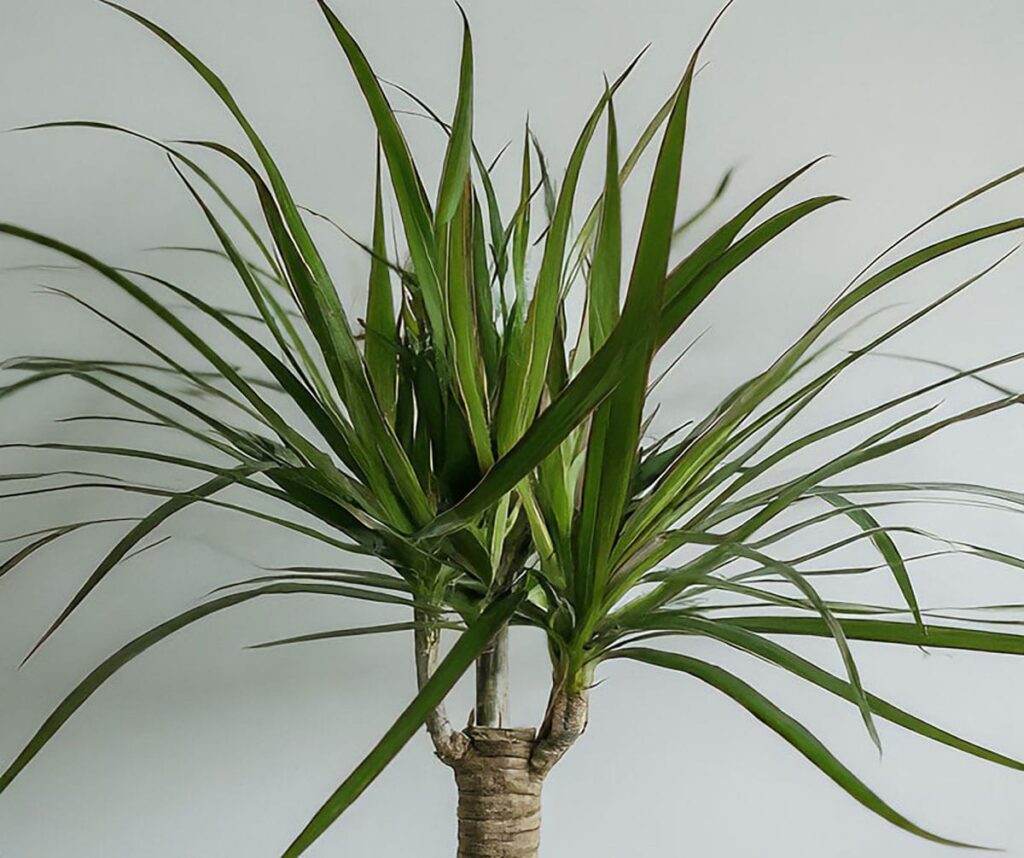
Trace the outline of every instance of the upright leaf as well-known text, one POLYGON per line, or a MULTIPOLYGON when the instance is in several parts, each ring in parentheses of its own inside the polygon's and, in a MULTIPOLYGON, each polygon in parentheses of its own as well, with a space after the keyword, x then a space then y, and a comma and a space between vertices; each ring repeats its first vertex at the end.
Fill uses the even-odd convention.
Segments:
POLYGON ((447 267, 446 271, 447 309, 450 321, 455 380, 468 425, 477 461, 483 470, 493 463, 486 378, 486 365, 481 339, 481 332, 485 323, 481 320, 474 283, 475 275, 475 250, 474 231, 480 227, 475 222, 470 182, 466 179, 462 196, 447 230, 447 267))
POLYGON ((579 136, 570 156, 544 245, 544 250, 526 320, 520 355, 511 356, 497 414, 497 426, 499 453, 509 450, 528 426, 539 404, 546 379, 550 352, 554 338, 562 291, 562 277, 573 203, 584 158, 597 125, 609 99, 633 69, 635 60, 605 93, 592 111, 579 136))
POLYGON ((371 381, 382 410, 393 426, 395 420, 398 356, 398 338, 390 271, 385 261, 387 253, 385 239, 380 164, 378 159, 375 187, 374 217, 366 318, 366 340, 364 346, 364 355, 371 381))
POLYGON ((463 21, 463 43, 457 102, 447 149, 443 164, 438 196, 436 219, 438 225, 446 224, 452 219, 459 204, 469 174, 472 149, 473 81, 473 56, 472 39, 468 20, 463 9, 459 6, 463 21))
POLYGON ((443 356, 447 351, 447 340, 441 283, 438 274, 437 250, 434 243, 430 207, 408 145, 380 83, 361 48, 337 16, 323 0, 317 1, 347 59, 372 115, 387 162, 406 237, 424 304, 430 323, 435 346, 443 356))
POLYGON ((619 183, 618 142, 613 102, 608 101, 605 184, 602 198, 598 231, 588 283, 588 297, 587 316, 591 354, 607 339, 619 316, 622 243, 621 226, 621 205, 619 183))
POLYGON ((710 28, 694 52, 680 83, 656 161, 620 324, 635 344, 624 359, 621 383, 592 416, 575 544, 581 600, 577 607, 591 623, 609 573, 608 565, 633 473, 651 360, 657 345, 657 330, 651 322, 659 315, 674 230, 690 91, 699 53, 710 33, 710 28))

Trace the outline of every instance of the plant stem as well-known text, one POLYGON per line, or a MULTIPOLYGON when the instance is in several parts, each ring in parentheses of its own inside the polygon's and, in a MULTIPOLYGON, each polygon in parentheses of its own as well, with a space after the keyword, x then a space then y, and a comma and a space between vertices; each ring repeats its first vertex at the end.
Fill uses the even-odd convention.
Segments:
POLYGON ((475 725, 483 727, 503 727, 509 723, 509 634, 507 624, 495 636, 491 642, 478 658, 476 664, 476 694, 475 725))
MULTIPOLYGON (((432 613, 417 608, 413 614, 417 625, 414 635, 415 656, 417 687, 422 689, 434 671, 439 657, 440 629, 430 624, 433 617, 432 613)), ((442 702, 427 717, 426 726, 439 758, 449 766, 462 756, 468 746, 468 741, 462 733, 454 730, 449 722, 444 705, 442 702)))

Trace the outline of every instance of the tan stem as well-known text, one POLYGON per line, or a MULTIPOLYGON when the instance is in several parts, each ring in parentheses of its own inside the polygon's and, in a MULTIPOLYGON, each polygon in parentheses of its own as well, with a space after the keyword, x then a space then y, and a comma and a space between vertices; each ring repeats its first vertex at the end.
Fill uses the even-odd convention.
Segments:
POLYGON ((589 704, 587 691, 570 692, 557 688, 552 691, 551 698, 545 720, 531 756, 531 768, 543 778, 583 733, 587 725, 589 704))
MULTIPOLYGON (((440 629, 430 625, 431 617, 427 612, 416 608, 414 615, 416 625, 414 637, 416 672, 418 688, 422 688, 436 669, 439 656, 440 636, 440 629)), ((426 727, 439 759, 449 765, 453 765, 464 755, 470 743, 463 733, 453 730, 442 702, 427 716, 426 727)))

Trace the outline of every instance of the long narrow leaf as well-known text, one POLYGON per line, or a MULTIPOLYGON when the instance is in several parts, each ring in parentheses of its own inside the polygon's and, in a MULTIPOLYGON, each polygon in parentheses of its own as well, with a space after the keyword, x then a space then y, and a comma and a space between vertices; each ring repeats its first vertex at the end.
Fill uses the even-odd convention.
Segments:
POLYGON ((920 827, 901 814, 880 798, 836 758, 808 729, 746 683, 722 668, 688 656, 644 648, 630 648, 616 652, 613 657, 630 659, 689 674, 726 694, 784 739, 853 798, 877 815, 903 830, 930 841, 945 845, 978 848, 970 844, 942 837, 920 827))

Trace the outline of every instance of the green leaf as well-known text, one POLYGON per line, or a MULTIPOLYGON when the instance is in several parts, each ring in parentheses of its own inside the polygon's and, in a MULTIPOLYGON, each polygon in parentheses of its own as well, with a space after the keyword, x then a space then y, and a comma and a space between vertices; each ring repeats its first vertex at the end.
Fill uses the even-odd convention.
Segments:
MULTIPOLYGON (((660 342, 665 342, 725 278, 759 250, 805 217, 826 206, 846 199, 837 195, 825 195, 812 198, 787 208, 766 220, 709 262, 697 273, 690 276, 685 261, 670 274, 665 289, 666 299, 660 327, 660 342)), ((703 256, 703 246, 693 253, 693 257, 703 256)), ((712 242, 717 236, 712 236, 707 242, 712 242)))
POLYGON ((429 623, 403 622, 332 630, 272 640, 249 646, 248 649, 263 649, 298 643, 337 639, 415 630, 419 628, 446 628, 459 630, 463 627, 450 623, 429 623))
MULTIPOLYGON (((51 128, 89 128, 112 131, 130 136, 159 148, 187 167, 212 189, 239 222, 258 248, 270 270, 263 269, 245 260, 246 267, 269 279, 278 286, 284 287, 284 274, 276 260, 255 228, 229 196, 223 190, 195 161, 176 149, 158 140, 130 129, 109 123, 77 120, 73 121, 51 122, 25 126, 15 130, 29 130, 51 128)), ((284 308, 274 296, 260 284, 263 300, 270 305, 278 321, 288 334, 290 344, 299 354, 305 368, 317 389, 325 401, 330 401, 331 397, 318 367, 310 355, 291 318, 293 312, 284 308)), ((199 247, 163 246, 156 249, 211 253, 227 258, 227 254, 220 250, 199 247)))
MULTIPOLYGON (((625 185, 640 159, 669 115, 676 100, 676 92, 673 91, 649 122, 630 151, 619 172, 618 181, 620 189, 625 185)), ((594 230, 598 227, 604 197, 600 197, 593 205, 574 242, 572 251, 582 258, 589 253, 594 236, 594 230)))
POLYGON ((861 682, 858 669, 842 625, 816 590, 793 566, 778 561, 762 553, 743 546, 731 545, 728 548, 739 556, 754 560, 769 569, 779 574, 802 593, 828 628, 838 648, 855 695, 855 700, 860 710, 863 721, 874 744, 881 752, 881 743, 872 718, 871 709, 861 682))
POLYGON ((851 282, 851 286, 878 262, 894 249, 938 219, 964 204, 1016 177, 1024 174, 1024 166, 1020 166, 1007 172, 996 178, 968 192, 929 217, 888 246, 868 263, 851 282))
MULTIPOLYGON (((856 703, 857 693, 851 684, 774 642, 733 624, 680 614, 655 615, 640 622, 639 629, 669 629, 683 633, 699 634, 717 640, 768 661, 852 703, 856 703)), ((988 761, 1013 769, 1024 771, 1024 763, 995 751, 976 744, 940 728, 897 707, 873 694, 867 693, 867 700, 873 713, 877 716, 933 741, 988 761)))
MULTIPOLYGON (((217 144, 201 144, 227 155, 246 171, 261 193, 261 204, 273 232, 277 220, 284 219, 273 237, 283 255, 294 254, 288 267, 292 282, 307 283, 307 301, 303 308, 339 388, 345 395, 346 405, 356 411, 356 420, 367 427, 376 426, 380 432, 371 453, 381 454, 392 477, 401 486, 402 496, 417 523, 428 520, 430 513, 429 505, 400 446, 387 425, 372 392, 346 315, 323 261, 304 224, 282 174, 260 138, 221 79, 195 55, 166 31, 144 17, 109 0, 101 1, 136 20, 170 46, 202 77, 233 115, 256 152, 273 189, 273 203, 269 200, 258 174, 244 159, 228 147, 217 144)), ((368 73, 396 131, 397 126, 377 83, 363 57, 361 84, 368 73)), ((321 6, 340 39, 344 29, 322 1, 321 6)), ((381 137, 386 155, 394 144, 388 128, 380 128, 381 137)), ((437 346, 443 353, 443 317, 438 312, 437 319, 441 324, 437 346)), ((387 495, 391 487, 378 481, 377 490, 387 495)), ((417 270, 420 283, 428 282, 428 272, 417 270)), ((400 181, 394 181, 401 208, 402 189, 400 181)), ((426 224, 429 236, 429 217, 422 211, 426 224)), ((426 204, 419 186, 420 202, 426 204)))
POLYGON ((621 380, 620 371, 622 354, 633 345, 622 336, 616 336, 614 331, 606 344, 536 418, 515 445, 504 455, 499 457, 480 482, 456 504, 439 515, 416 535, 419 539, 433 538, 457 530, 509 492, 569 435, 621 380))
MULTIPOLYGON (((1024 636, 990 631, 942 626, 869 619, 839 619, 847 639, 935 648, 1018 655, 1024 655, 1024 636)), ((720 621, 761 634, 776 634, 822 636, 830 636, 830 632, 822 620, 812 617, 761 616, 724 619, 720 621)))
POLYGON ((172 166, 204 214, 220 242, 226 257, 231 262, 259 313, 259 318, 270 332, 278 346, 291 364, 296 374, 306 382, 310 382, 300 365, 293 355, 288 340, 279 325, 267 297, 266 290, 217 219, 196 190, 172 160, 172 166))
POLYGON ((716 230, 671 270, 666 285, 666 301, 671 302, 688 289, 696 276, 725 252, 743 229, 759 213, 794 182, 822 160, 824 155, 811 161, 794 171, 762 193, 737 214, 716 230))
POLYGON ((619 182, 618 141, 613 103, 609 98, 608 106, 605 181, 600 212, 600 218, 592 265, 588 278, 587 309, 587 320, 591 352, 595 352, 606 339, 619 318, 622 243, 621 226, 621 204, 619 182))
POLYGON ((429 204, 407 143, 379 81, 362 50, 339 19, 323 0, 317 1, 347 59, 372 115, 387 162, 408 245, 430 323, 435 345, 442 356, 448 354, 441 283, 439 279, 429 204))
MULTIPOLYGON (((325 580, 340 583, 353 583, 366 587, 412 594, 414 588, 405 579, 392 574, 372 572, 365 570, 315 566, 286 566, 265 569, 278 574, 259 576, 219 587, 213 592, 272 581, 295 580, 302 578, 317 580, 325 580)), ((407 575, 407 570, 397 570, 407 575)))
MULTIPOLYGON (((735 435, 729 446, 734 449, 774 421, 778 421, 773 429, 748 451, 728 466, 721 468, 702 490, 705 494, 735 473, 779 431, 849 366, 894 336, 947 302, 991 271, 1008 258, 1010 254, 1006 254, 977 274, 965 280, 930 303, 889 328, 870 342, 840 360, 755 420, 745 429, 735 435)), ((848 421, 842 421, 808 435, 768 457, 759 466, 747 468, 743 475, 709 505, 709 509, 719 510, 728 496, 744 486, 749 480, 793 451, 836 430, 883 411, 890 405, 897 405, 917 395, 929 392, 935 386, 925 386, 904 397, 898 397, 877 409, 867 409, 848 421)), ((718 518, 713 510, 702 522, 708 527, 718 518)))
MULTIPOLYGON (((610 571, 610 559, 633 474, 651 361, 657 346, 657 329, 652 323, 662 307, 679 190, 691 84, 700 50, 710 34, 711 28, 694 51, 680 83, 655 165, 622 315, 616 327, 625 330, 634 344, 621 367, 622 382, 594 412, 589 433, 575 547, 580 592, 577 608, 583 615, 585 624, 594 621, 610 571)), ((615 122, 610 113, 609 126, 615 122)), ((614 197, 605 201, 614 205, 614 197)))
MULTIPOLYGON (((528 426, 516 442, 499 458, 477 486, 454 506, 439 515, 418 533, 418 538, 430 538, 458 529, 510 491, 568 436, 571 431, 620 383, 627 355, 635 349, 643 349, 646 341, 636 342, 635 317, 626 326, 620 320, 604 344, 528 426)), ((581 161, 588 141, 605 103, 632 68, 632 65, 616 81, 599 103, 577 143, 574 155, 581 161)), ((506 403, 508 392, 503 389, 501 402, 506 403)), ((503 424, 499 407, 498 427, 500 432, 503 424)), ((526 413, 517 407, 516 414, 526 413)), ((562 197, 567 192, 563 186, 562 197)))
POLYGON ((138 522, 107 554, 49 628, 25 657, 26 662, 58 628, 98 584, 125 556, 134 547, 161 524, 181 510, 204 498, 216 493, 256 473, 266 470, 266 465, 246 465, 223 473, 188 491, 175 494, 138 522))
MULTIPOLYGON (((200 165, 179 151, 159 140, 125 127, 110 123, 85 120, 68 120, 32 124, 13 129, 20 131, 59 128, 87 128, 110 131, 129 136, 147 143, 162 150, 184 164, 208 186, 212 189, 242 226, 257 247, 270 269, 261 273, 280 283, 283 275, 276 261, 258 232, 235 203, 200 165)), ((177 250, 196 252, 220 252, 204 248, 185 247, 173 245, 166 245, 154 249, 177 250)))
POLYGON ((469 180, 463 186, 463 195, 447 230, 446 304, 450 325, 456 387, 465 415, 476 458, 481 468, 488 468, 493 462, 486 378, 486 364, 481 341, 481 333, 489 320, 482 318, 487 309, 479 306, 477 300, 475 254, 475 235, 479 233, 480 224, 476 221, 469 180))
MULTIPOLYGON (((518 310, 517 317, 520 324, 525 320, 526 295, 525 286, 525 262, 529 241, 530 219, 530 203, 533 195, 532 186, 529 136, 530 131, 528 121, 524 132, 520 187, 520 200, 513 222, 513 274, 516 291, 516 298, 513 308, 518 310)), ((517 320, 513 319, 510 324, 517 320)))
POLYGON ((390 423, 394 426, 396 403, 398 352, 398 338, 390 272, 386 261, 386 251, 379 155, 376 176, 371 259, 367 302, 366 335, 364 354, 368 372, 382 411, 390 423))
MULTIPOLYGON (((303 383, 306 379, 294 358, 291 363, 298 377, 290 371, 269 351, 221 312, 167 281, 157 278, 149 278, 173 291, 188 302, 216 320, 241 341, 257 356, 291 398, 303 411, 343 462, 359 474, 362 469, 354 457, 347 435, 351 431, 345 422, 329 411, 327 407, 312 396, 303 383)), ((269 329, 285 355, 291 355, 285 336, 278 328, 264 300, 264 293, 231 240, 210 210, 185 178, 181 176, 212 227, 269 329)), ((306 445, 299 448, 313 459, 318 459, 306 445)))
POLYGON ((785 740, 849 795, 874 813, 896 826, 921 838, 945 845, 973 848, 980 848, 970 844, 942 837, 920 827, 902 815, 879 797, 837 759, 808 729, 746 683, 722 668, 684 655, 643 648, 628 648, 615 652, 611 657, 629 659, 689 674, 726 694, 785 740))
POLYGON ((311 273, 313 263, 303 256, 282 219, 278 207, 255 168, 230 147, 207 141, 188 141, 193 144, 216 151, 233 161, 246 173, 256 188, 265 217, 284 260, 285 267, 307 320, 355 423, 364 428, 364 432, 353 436, 353 441, 360 441, 359 462, 373 488, 403 527, 408 526, 400 504, 406 506, 414 520, 423 521, 430 517, 430 505, 394 432, 388 424, 375 398, 353 335, 341 309, 337 292, 329 280, 317 280, 311 273), (396 487, 400 488, 400 499, 396 493, 396 487))
POLYGON ((52 542, 79 528, 70 526, 47 533, 20 549, 0 565, 0 577, 11 571, 36 552, 52 542))
POLYGON ((561 302, 564 259, 575 195, 584 158, 606 104, 635 66, 635 59, 602 96, 588 118, 571 153, 545 241, 543 253, 527 315, 524 334, 521 344, 522 354, 510 355, 505 384, 502 389, 497 414, 498 453, 510 450, 530 423, 542 397, 561 302))
POLYGON ((0 792, 1 794, 56 733, 95 691, 120 668, 152 646, 177 631, 207 616, 262 596, 294 594, 307 595, 347 595, 346 589, 334 585, 303 582, 275 584, 257 589, 232 594, 206 602, 183 612, 135 638, 111 655, 85 677, 61 702, 46 720, 19 755, 0 776, 0 792))
POLYGON ((140 287, 116 270, 81 250, 49 237, 11 224, 0 223, 0 234, 9 234, 49 248, 75 259, 98 272, 144 305, 184 339, 214 366, 282 436, 310 454, 315 456, 315 448, 291 429, 284 420, 241 376, 234 367, 225 360, 196 333, 140 287))
POLYGON ((877 519, 868 511, 852 504, 840 494, 821 493, 822 498, 830 504, 840 510, 864 531, 872 533, 871 540, 892 572, 901 592, 917 623, 924 629, 919 606, 907 568, 900 552, 891 536, 882 529, 877 519))
POLYGON ((725 193, 731 181, 734 170, 730 168, 723 175, 711 196, 697 211, 685 220, 674 230, 673 238, 678 239, 705 216, 725 193))
POLYGON ((463 9, 459 6, 463 21, 463 43, 457 102, 447 150, 445 155, 439 189, 436 217, 437 226, 444 225, 452 219, 459 204, 469 173, 472 148, 473 84, 473 54, 472 39, 468 20, 463 9))
POLYGON ((244 115, 223 81, 195 55, 165 30, 143 16, 109 0, 100 1, 135 20, 167 44, 189 63, 217 95, 234 117, 250 142, 266 172, 282 215, 317 286, 317 295, 331 341, 328 351, 331 357, 350 361, 355 349, 345 314, 321 258, 302 221, 295 203, 280 171, 260 137, 244 115))

